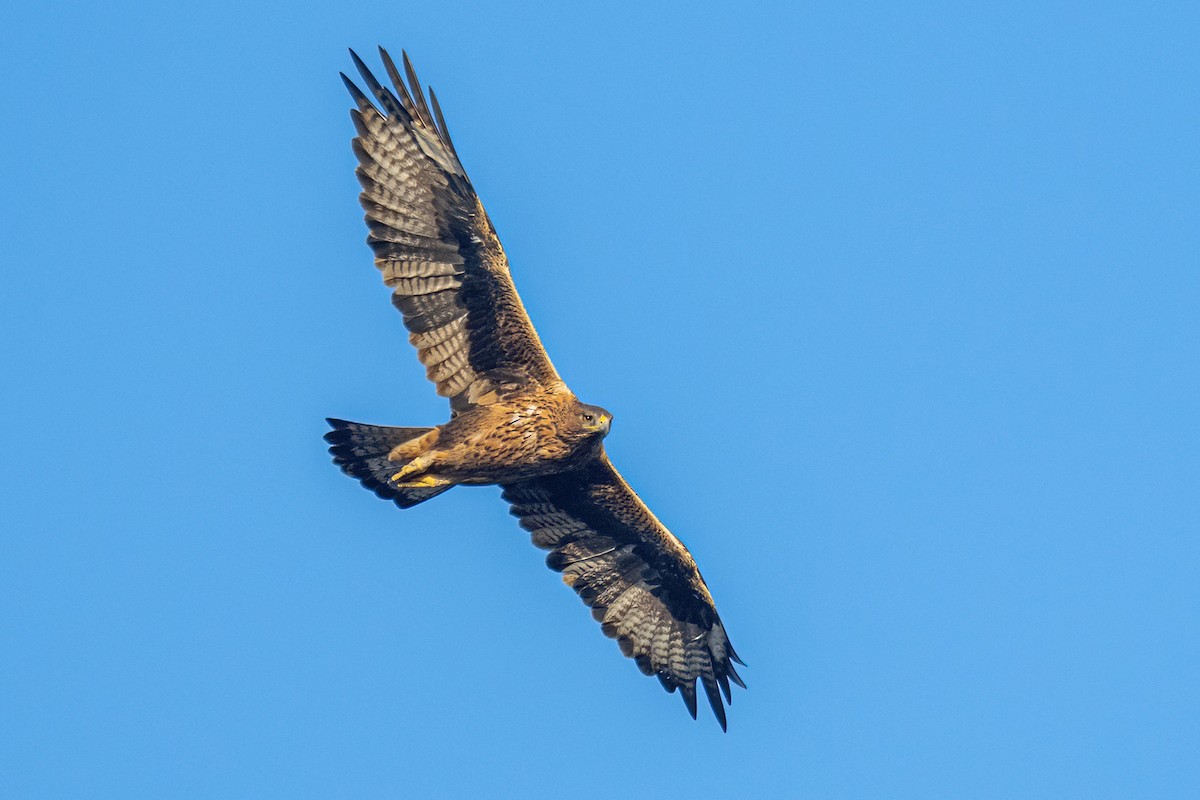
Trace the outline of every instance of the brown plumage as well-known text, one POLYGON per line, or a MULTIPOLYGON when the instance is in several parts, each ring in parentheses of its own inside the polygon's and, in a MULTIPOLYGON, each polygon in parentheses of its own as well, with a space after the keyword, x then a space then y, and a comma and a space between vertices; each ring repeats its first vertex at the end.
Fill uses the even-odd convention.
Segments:
POLYGON ((536 546, 551 551, 546 560, 583 599, 602 628, 646 675, 655 675, 669 692, 679 690, 692 717, 696 717, 698 680, 723 730, 731 682, 744 686, 733 665, 741 662, 730 644, 708 590, 688 550, 651 513, 607 459, 602 442, 612 423, 607 410, 581 403, 556 373, 517 295, 500 241, 460 162, 432 91, 428 103, 406 55, 403 60, 407 82, 383 48, 379 49, 393 88, 384 87, 352 51, 352 57, 375 102, 342 75, 357 107, 350 112, 359 136, 353 140, 371 248, 428 376, 451 405, 451 420, 434 428, 385 427, 330 419, 333 430, 325 435, 336 464, 376 494, 406 509, 460 484, 497 484, 536 546))

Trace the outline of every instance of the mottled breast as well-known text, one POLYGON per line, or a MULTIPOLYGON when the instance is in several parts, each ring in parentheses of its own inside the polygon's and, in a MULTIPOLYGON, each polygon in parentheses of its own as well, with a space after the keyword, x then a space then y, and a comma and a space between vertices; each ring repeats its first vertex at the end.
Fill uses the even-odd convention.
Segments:
POLYGON ((563 471, 578 461, 594 455, 598 449, 599 437, 591 436, 577 425, 579 402, 572 394, 560 392, 538 392, 507 398, 486 406, 477 407, 457 416, 447 428, 457 428, 454 433, 456 455, 454 467, 464 473, 460 479, 475 482, 506 482, 563 471))

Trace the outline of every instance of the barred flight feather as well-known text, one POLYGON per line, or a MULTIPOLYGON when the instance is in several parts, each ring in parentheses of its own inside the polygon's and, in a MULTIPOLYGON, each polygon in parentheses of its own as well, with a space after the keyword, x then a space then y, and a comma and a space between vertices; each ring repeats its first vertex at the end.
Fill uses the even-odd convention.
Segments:
POLYGON ((616 639, 623 654, 634 659, 641 672, 657 676, 668 691, 679 689, 690 714, 695 717, 696 683, 700 683, 719 723, 726 728, 725 713, 718 687, 727 688, 729 681, 745 686, 733 665, 742 663, 732 649, 703 580, 688 551, 654 517, 604 456, 581 469, 504 485, 504 497, 537 546, 551 550, 546 565, 558 571, 592 611, 604 634, 616 639))
MULTIPOLYGON (((647 508, 609 462, 598 439, 576 462, 550 473, 514 467, 519 453, 535 453, 547 443, 541 429, 557 431, 546 438, 562 438, 556 418, 542 418, 515 431, 493 422, 512 458, 482 480, 476 471, 423 483, 396 476, 425 459, 423 448, 455 439, 455 424, 478 418, 519 420, 534 411, 523 398, 535 397, 548 408, 565 399, 578 403, 555 371, 514 287, 507 257, 451 140, 439 100, 430 89, 428 101, 406 54, 401 69, 383 49, 379 50, 390 86, 384 85, 355 53, 350 53, 367 91, 342 74, 353 101, 355 172, 375 263, 429 378, 450 402, 452 420, 439 428, 394 428, 333 420, 327 438, 336 464, 374 493, 408 508, 448 489, 455 481, 501 483, 505 499, 536 547, 547 550, 546 561, 591 609, 591 616, 643 673, 655 676, 668 693, 678 691, 691 717, 696 718, 698 683, 724 730, 731 682, 745 687, 733 664, 741 663, 729 642, 711 596, 689 552, 647 508)), ((477 459, 466 465, 477 471, 477 459)))
MULTIPOLYGON (((441 367, 430 374, 456 411, 471 405, 465 394, 480 373, 499 368, 519 369, 548 387, 561 382, 532 327, 512 283, 503 250, 448 137, 439 105, 432 114, 407 60, 403 77, 386 52, 382 56, 392 87, 384 87, 356 54, 352 56, 370 96, 343 75, 357 107, 350 112, 358 135, 352 145, 360 163, 356 171, 363 190, 361 200, 370 234, 368 239, 386 283, 394 288, 393 304, 402 312, 406 327, 415 334, 429 334, 466 316, 465 336, 457 341, 462 358, 453 362, 461 371, 451 374, 441 367)), ((452 357, 440 350, 430 362, 428 350, 418 352, 427 369, 452 357)))

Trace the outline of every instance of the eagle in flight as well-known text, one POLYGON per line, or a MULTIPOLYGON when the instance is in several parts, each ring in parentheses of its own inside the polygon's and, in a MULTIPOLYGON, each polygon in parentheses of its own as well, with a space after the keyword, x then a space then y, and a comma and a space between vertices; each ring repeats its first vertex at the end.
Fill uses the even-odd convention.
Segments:
POLYGON ((370 248, 429 378, 450 405, 450 421, 436 427, 389 427, 329 419, 332 430, 325 435, 336 465, 378 496, 407 509, 459 485, 497 485, 536 547, 551 551, 545 560, 583 600, 602 629, 645 674, 656 676, 667 692, 679 691, 692 717, 696 718, 698 680, 723 730, 727 723, 721 693, 730 702, 730 681, 745 688, 733 664, 742 664, 730 643, 711 596, 690 553, 649 510, 608 460, 602 442, 611 427, 611 415, 605 409, 580 402, 557 374, 516 292, 505 254, 493 226, 459 160, 433 90, 428 103, 406 53, 402 59, 407 82, 385 50, 379 50, 393 89, 382 85, 353 50, 351 56, 374 102, 343 74, 356 106, 350 112, 358 135, 353 141, 370 248))

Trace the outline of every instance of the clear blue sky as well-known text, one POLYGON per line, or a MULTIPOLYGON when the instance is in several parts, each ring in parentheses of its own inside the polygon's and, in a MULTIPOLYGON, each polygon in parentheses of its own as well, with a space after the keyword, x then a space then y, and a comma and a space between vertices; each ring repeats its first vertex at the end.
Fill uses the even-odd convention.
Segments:
POLYGON ((0 797, 550 797, 979 798, 1200 797, 1200 25, 1196 3, 1106 3, 650 4, 565 11, 561 3, 113 4, 10 4, 0 15, 0 224, 3 447, 0 460, 0 797), (374 45, 409 49, 423 80, 436 86, 460 151, 509 251, 518 285, 560 371, 582 398, 613 410, 612 457, 650 505, 696 554, 746 668, 725 736, 624 660, 517 527, 495 489, 458 490, 407 513, 374 498, 330 465, 321 440, 326 415, 392 424, 436 424, 446 413, 412 354, 365 245, 350 148, 347 45, 375 61, 374 45))

